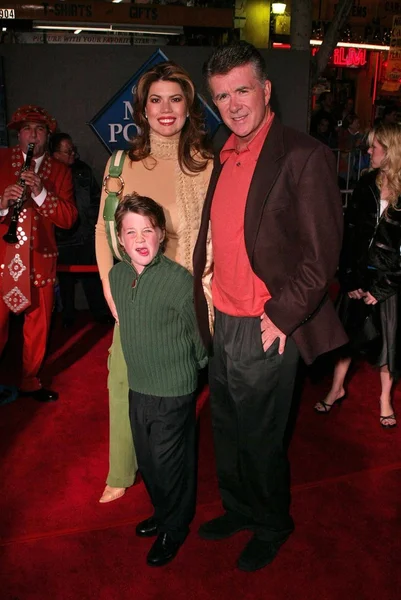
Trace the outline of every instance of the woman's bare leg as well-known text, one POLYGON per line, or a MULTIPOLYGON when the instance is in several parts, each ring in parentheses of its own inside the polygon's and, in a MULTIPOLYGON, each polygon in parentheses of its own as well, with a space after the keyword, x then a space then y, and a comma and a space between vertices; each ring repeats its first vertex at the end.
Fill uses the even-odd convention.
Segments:
POLYGON ((396 423, 394 412, 391 401, 391 393, 394 380, 393 379, 389 371, 387 365, 380 368, 381 391, 380 402, 380 421, 383 426, 394 426, 396 423))
POLYGON ((335 366, 332 385, 330 391, 322 402, 316 403, 315 408, 318 412, 328 412, 335 401, 345 395, 344 382, 351 363, 351 358, 342 358, 337 361, 335 366))

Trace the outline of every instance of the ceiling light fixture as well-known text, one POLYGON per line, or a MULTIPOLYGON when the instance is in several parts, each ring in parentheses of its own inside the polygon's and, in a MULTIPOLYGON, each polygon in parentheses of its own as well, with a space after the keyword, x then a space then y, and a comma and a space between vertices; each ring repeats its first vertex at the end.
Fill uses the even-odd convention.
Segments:
MULTIPOLYGON (((390 46, 374 44, 357 43, 345 42, 338 42, 337 45, 338 47, 359 48, 369 50, 384 51, 388 51, 390 48, 390 46)), ((310 40, 310 45, 317 46, 322 45, 322 40, 310 40)))
MULTIPOLYGON (((130 27, 125 28, 121 26, 115 26, 111 25, 107 26, 103 26, 95 24, 94 26, 79 27, 80 32, 89 32, 118 33, 134 33, 144 35, 166 35, 170 36, 175 35, 181 35, 183 32, 183 28, 179 26, 173 26, 150 29, 145 26, 143 29, 139 27, 134 28, 130 27)), ((57 25, 34 23, 33 29, 60 31, 70 31, 75 32, 79 24, 57 25)))

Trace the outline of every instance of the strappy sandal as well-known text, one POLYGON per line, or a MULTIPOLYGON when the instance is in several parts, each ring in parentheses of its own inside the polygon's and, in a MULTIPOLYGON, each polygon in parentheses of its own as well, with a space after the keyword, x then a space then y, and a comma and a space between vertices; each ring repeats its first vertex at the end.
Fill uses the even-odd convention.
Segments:
POLYGON ((334 405, 338 404, 339 407, 343 401, 346 397, 346 394, 343 394, 342 396, 337 399, 331 404, 329 404, 324 401, 319 401, 314 407, 315 412, 319 414, 328 414, 331 410, 334 405), (323 407, 323 410, 320 410, 317 408, 319 405, 323 407))
POLYGON ((384 416, 380 416, 380 425, 384 428, 393 428, 397 426, 397 422, 396 418, 395 413, 390 414, 392 415, 384 416), (390 422, 392 423, 386 423, 384 422, 388 420, 392 421, 390 422))

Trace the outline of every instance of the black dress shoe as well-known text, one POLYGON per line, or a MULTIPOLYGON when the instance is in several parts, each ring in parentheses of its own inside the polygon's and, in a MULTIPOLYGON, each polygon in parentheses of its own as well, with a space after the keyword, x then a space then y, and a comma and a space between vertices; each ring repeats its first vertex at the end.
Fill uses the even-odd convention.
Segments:
POLYGON ((153 544, 147 556, 147 565, 158 567, 164 565, 171 561, 176 555, 183 541, 176 541, 172 539, 168 533, 160 533, 153 544))
POLYGON ((158 533, 157 528, 157 524, 153 516, 139 523, 136 527, 136 535, 140 537, 149 537, 156 536, 158 533))
POLYGON ((0 384, 0 405, 6 404, 15 401, 18 397, 18 388, 14 386, 4 385, 0 384))
POLYGON ((94 318, 95 321, 100 324, 105 325, 113 325, 115 324, 115 320, 112 316, 112 315, 107 314, 105 315, 99 315, 95 317, 94 318))
POLYGON ((254 525, 251 521, 240 515, 232 513, 225 513, 225 514, 201 525, 198 531, 201 538, 209 540, 218 540, 227 538, 244 529, 252 529, 254 525))
POLYGON ((67 317, 63 318, 63 328, 67 329, 73 327, 75 322, 75 319, 70 317, 67 317))
POLYGON ((42 402, 52 402, 58 400, 59 394, 56 392, 44 388, 40 388, 40 389, 32 391, 24 391, 20 390, 19 395, 23 397, 30 397, 37 401, 42 402))
POLYGON ((255 536, 254 536, 245 547, 238 560, 237 565, 240 570, 250 572, 258 570, 270 564, 275 558, 280 548, 288 538, 285 538, 281 541, 266 541, 259 539, 255 536))

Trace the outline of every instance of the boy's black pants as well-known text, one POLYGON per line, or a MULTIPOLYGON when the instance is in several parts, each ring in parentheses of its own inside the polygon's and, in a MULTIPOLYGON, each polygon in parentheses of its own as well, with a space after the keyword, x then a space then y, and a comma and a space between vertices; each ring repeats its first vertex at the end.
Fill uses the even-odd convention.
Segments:
POLYGON ((194 517, 196 496, 196 393, 175 397, 163 397, 143 394, 129 390, 129 414, 139 469, 154 507, 154 515, 160 533, 168 533, 175 541, 183 541, 188 533, 190 523, 194 517))

